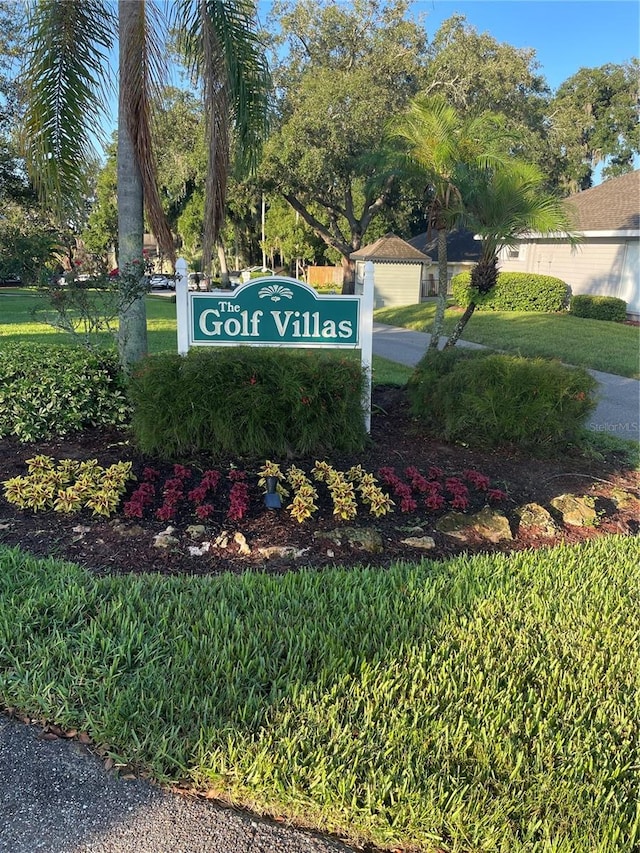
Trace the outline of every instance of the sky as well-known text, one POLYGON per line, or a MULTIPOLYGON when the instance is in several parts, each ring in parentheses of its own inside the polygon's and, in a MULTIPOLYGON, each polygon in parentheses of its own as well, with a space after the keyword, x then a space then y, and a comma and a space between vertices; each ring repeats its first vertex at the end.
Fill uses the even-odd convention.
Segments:
MULTIPOLYGON (((460 13, 480 32, 489 32, 498 42, 506 42, 516 47, 534 48, 543 75, 553 90, 582 67, 596 67, 608 63, 618 64, 640 55, 640 4, 635 0, 459 0, 413 0, 410 4, 411 15, 415 18, 421 17, 430 41, 442 22, 454 14, 460 13)), ((272 3, 267 0, 259 0, 260 21, 265 22, 272 3)))
POLYGON ((506 42, 518 48, 534 48, 543 75, 553 90, 582 67, 597 67, 607 63, 619 64, 640 54, 640 4, 635 0, 461 0, 416 0, 410 4, 413 16, 422 15, 425 19, 424 25, 430 40, 441 23, 455 13, 461 14, 480 32, 489 32, 498 42, 506 42))

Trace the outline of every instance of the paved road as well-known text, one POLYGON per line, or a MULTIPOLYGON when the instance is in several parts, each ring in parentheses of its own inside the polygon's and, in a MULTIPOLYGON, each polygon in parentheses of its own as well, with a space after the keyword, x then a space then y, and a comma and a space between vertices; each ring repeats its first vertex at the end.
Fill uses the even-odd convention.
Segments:
POLYGON ((78 742, 67 740, 48 741, 39 739, 39 728, 0 716, 0 852, 5 853, 348 853, 351 849, 335 841, 257 819, 247 814, 219 807, 207 801, 168 793, 141 780, 125 780, 105 771, 102 763, 78 742))
MULTIPOLYGON (((640 381, 592 370, 592 374, 599 382, 599 399, 597 407, 590 419, 588 426, 594 430, 608 432, 621 438, 640 440, 640 381)), ((430 335, 401 328, 374 323, 373 346, 373 353, 407 366, 414 366, 423 355, 429 343, 430 335)), ((458 345, 473 348, 483 348, 477 344, 461 341, 458 345)))

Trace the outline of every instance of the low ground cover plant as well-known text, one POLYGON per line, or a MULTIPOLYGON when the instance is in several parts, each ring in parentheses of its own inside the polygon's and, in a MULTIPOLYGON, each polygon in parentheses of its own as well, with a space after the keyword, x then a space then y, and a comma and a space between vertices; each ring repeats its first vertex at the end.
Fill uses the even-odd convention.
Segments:
POLYGON ((569 304, 570 289, 566 283, 556 277, 532 273, 516 272, 499 272, 496 284, 489 292, 482 294, 471 285, 471 276, 469 272, 463 272, 452 277, 451 284, 453 299, 458 306, 465 308, 473 301, 477 311, 489 310, 494 311, 529 311, 552 312, 566 310, 569 304))
POLYGON ((130 395, 133 406, 132 428, 136 442, 143 452, 163 458, 178 458, 202 452, 214 457, 228 454, 258 456, 296 454, 318 454, 333 450, 362 450, 366 436, 362 411, 363 375, 359 363, 349 359, 279 350, 236 347, 222 350, 193 349, 185 356, 162 354, 148 358, 130 380, 130 395))
POLYGON ((225 471, 214 468, 201 471, 177 463, 164 477, 158 468, 145 466, 137 479, 131 462, 121 461, 104 469, 94 460, 55 459, 42 455, 26 460, 27 474, 4 481, 3 491, 5 499, 24 510, 75 513, 85 510, 108 517, 120 512, 128 519, 171 521, 184 520, 240 521, 250 512, 257 514, 265 511, 264 499, 268 478, 275 479, 277 492, 290 516, 301 523, 313 517, 321 508, 329 505, 336 519, 349 521, 361 516, 378 518, 389 513, 435 512, 451 509, 463 512, 486 503, 495 504, 508 498, 505 492, 493 486, 487 476, 470 468, 458 476, 445 474, 444 470, 434 466, 424 473, 411 465, 400 474, 391 466, 381 467, 376 476, 358 464, 342 472, 326 461, 317 461, 308 473, 294 464, 284 468, 268 459, 257 473, 233 468, 225 471), (130 481, 138 482, 131 490, 130 481))
POLYGON ((623 323, 626 319, 626 310, 627 306, 625 301, 615 297, 584 295, 574 295, 571 300, 570 307, 571 312, 574 316, 579 317, 623 323))
POLYGON ((187 781, 216 795, 387 847, 415 847, 422 851, 505 850, 515 853, 613 853, 634 849, 640 840, 637 810, 640 758, 640 708, 636 683, 640 657, 635 620, 640 567, 640 545, 635 538, 612 537, 573 547, 395 566, 385 572, 368 568, 215 577, 99 576, 55 560, 35 560, 15 550, 0 549, 0 702, 65 728, 85 731, 116 762, 147 769, 157 779, 187 781))
POLYGON ((511 443, 538 454, 551 454, 562 451, 578 439, 588 416, 595 407, 596 380, 583 369, 568 367, 557 361, 525 358, 482 351, 452 349, 447 351, 427 354, 418 365, 408 386, 413 413, 447 440, 462 442, 477 446, 494 446, 511 443))
POLYGON ((48 345, 33 343, 14 343, 0 349, 0 437, 15 436, 20 442, 29 442, 55 435, 64 436, 88 427, 105 426, 122 426, 128 421, 130 410, 125 394, 125 381, 114 353, 110 351, 91 351, 81 347, 48 345))
POLYGON ((56 462, 49 456, 38 455, 26 462, 28 471, 26 475, 12 478, 4 482, 4 495, 7 501, 21 508, 36 511, 52 510, 63 513, 74 513, 84 509, 91 510, 94 515, 110 516, 118 509, 129 480, 133 478, 131 462, 120 462, 105 468, 99 465, 96 459, 83 461, 66 459, 56 462))

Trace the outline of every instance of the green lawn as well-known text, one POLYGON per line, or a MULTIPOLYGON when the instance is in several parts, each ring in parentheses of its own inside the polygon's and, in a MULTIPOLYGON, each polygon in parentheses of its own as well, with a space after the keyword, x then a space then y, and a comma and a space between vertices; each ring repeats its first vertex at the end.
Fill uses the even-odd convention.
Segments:
MULTIPOLYGON (((0 346, 12 340, 64 343, 72 341, 69 335, 33 318, 34 310, 42 304, 41 297, 34 291, 10 289, 0 289, 0 346)), ((149 350, 152 352, 166 351, 177 348, 175 305, 170 298, 150 295, 147 300, 148 336, 149 350)), ((112 337, 105 332, 100 338, 106 345, 111 343, 112 337)))
POLYGON ((640 840, 637 794, 640 783, 640 650, 636 620, 640 579, 640 543, 632 537, 596 539, 582 546, 397 566, 383 572, 364 568, 216 577, 100 576, 54 560, 39 561, 0 547, 0 702, 64 727, 86 730, 120 762, 133 763, 159 779, 185 779, 240 803, 390 847, 413 845, 424 851, 509 851, 513 853, 608 853, 634 849, 640 840))
MULTIPOLYGON (((476 311, 464 331, 463 339, 493 348, 529 356, 540 356, 558 358, 564 362, 633 378, 640 378, 640 336, 638 327, 575 317, 569 314, 548 314, 536 312, 506 312, 476 311)), ((430 331, 436 303, 432 301, 418 305, 378 309, 373 316, 377 322, 400 326, 420 331, 430 331)), ((445 317, 445 330, 450 333, 460 313, 460 309, 449 307, 445 317)))
MULTIPOLYGON (((38 295, 32 291, 8 289, 0 289, 0 346, 9 342, 18 340, 25 341, 60 343, 71 342, 70 336, 33 319, 33 311, 40 303, 38 295)), ((151 353, 170 351, 177 351, 177 339, 175 304, 171 298, 151 295, 147 299, 147 314, 148 346, 151 353)), ((375 384, 404 385, 412 373, 411 369, 374 355, 373 364, 373 380, 375 384)), ((105 345, 109 345, 113 340, 107 332, 100 336, 105 345)))
MULTIPOLYGON (((639 353, 640 337, 638 327, 573 317, 567 314, 543 314, 532 312, 476 312, 465 330, 464 339, 491 347, 530 356, 558 357, 564 362, 640 379, 639 353)), ((34 320, 32 314, 39 298, 33 291, 2 289, 0 293, 0 346, 12 339, 61 342, 68 339, 66 335, 34 320)), ((147 302, 149 352, 176 350, 175 304, 170 298, 149 295, 147 302)), ((375 312, 375 321, 424 331, 430 330, 435 308, 434 301, 419 305, 381 309, 375 312)), ((374 379, 380 383, 402 384, 411 373, 408 369, 391 367, 391 362, 382 363, 375 357, 374 362, 374 379)), ((447 331, 451 330, 459 313, 458 309, 449 308, 445 319, 447 331)), ((106 344, 110 338, 106 333, 103 338, 106 344)))

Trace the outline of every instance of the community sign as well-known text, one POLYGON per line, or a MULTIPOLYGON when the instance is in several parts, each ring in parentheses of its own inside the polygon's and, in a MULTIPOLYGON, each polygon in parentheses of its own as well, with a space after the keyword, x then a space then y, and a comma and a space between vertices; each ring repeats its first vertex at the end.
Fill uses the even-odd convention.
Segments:
POLYGON ((310 287, 295 279, 280 277, 256 279, 231 291, 218 291, 188 294, 188 346, 252 345, 298 347, 342 347, 355 348, 360 345, 360 296, 319 295, 310 287))

